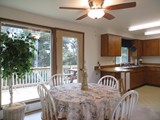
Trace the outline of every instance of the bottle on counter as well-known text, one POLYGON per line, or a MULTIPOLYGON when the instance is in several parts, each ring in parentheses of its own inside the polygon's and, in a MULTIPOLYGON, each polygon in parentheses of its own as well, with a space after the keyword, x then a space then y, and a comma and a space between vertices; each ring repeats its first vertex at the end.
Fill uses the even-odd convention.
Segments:
POLYGON ((101 68, 99 60, 97 63, 98 65, 98 69, 102 69, 101 68))
POLYGON ((134 61, 134 65, 138 65, 137 60, 136 58, 134 61))

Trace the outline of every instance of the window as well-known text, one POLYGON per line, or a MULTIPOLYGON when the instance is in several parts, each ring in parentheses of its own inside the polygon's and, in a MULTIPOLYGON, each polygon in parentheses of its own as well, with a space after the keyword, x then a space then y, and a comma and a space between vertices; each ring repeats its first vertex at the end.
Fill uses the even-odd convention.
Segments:
POLYGON ((128 57, 128 48, 126 47, 122 47, 121 50, 121 56, 120 57, 116 57, 116 64, 127 63, 129 62, 128 57))
MULTIPOLYGON (((37 48, 38 52, 35 52, 35 57, 33 61, 32 62, 33 65, 31 74, 26 73, 25 78, 22 80, 17 80, 16 74, 15 76, 14 74, 12 78, 13 84, 13 102, 30 101, 34 100, 34 99, 38 98, 37 89, 37 84, 42 83, 47 83, 51 75, 50 64, 51 46, 51 30, 37 27, 21 25, 16 23, 17 24, 5 22, 2 22, 1 25, 1 32, 7 32, 19 34, 24 33, 22 34, 28 35, 28 33, 30 33, 36 37, 37 39, 35 46, 37 48)), ((1 82, 1 88, 2 86, 1 92, 2 96, 1 99, 2 103, 0 104, 4 105, 9 103, 10 99, 8 88, 8 84, 7 81, 2 79, 1 82)))

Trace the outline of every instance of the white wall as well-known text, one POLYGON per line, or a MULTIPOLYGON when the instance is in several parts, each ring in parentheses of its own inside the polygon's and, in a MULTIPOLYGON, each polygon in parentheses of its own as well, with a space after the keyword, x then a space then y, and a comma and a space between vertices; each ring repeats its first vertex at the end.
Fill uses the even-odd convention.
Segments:
POLYGON ((160 65, 160 56, 149 56, 145 57, 142 57, 142 63, 159 63, 160 65))

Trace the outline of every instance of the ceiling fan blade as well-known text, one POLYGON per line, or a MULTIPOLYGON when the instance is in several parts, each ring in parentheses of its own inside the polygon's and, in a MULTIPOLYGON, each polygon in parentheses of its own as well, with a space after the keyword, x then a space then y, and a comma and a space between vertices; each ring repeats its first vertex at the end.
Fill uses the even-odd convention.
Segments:
POLYGON ((103 17, 109 20, 111 20, 115 18, 114 16, 108 13, 105 13, 105 15, 103 17))
POLYGON ((87 10, 87 8, 82 8, 70 7, 59 7, 59 9, 64 9, 77 10, 87 10))
POLYGON ((88 16, 88 14, 85 14, 83 15, 76 19, 76 20, 80 20, 88 16))
POLYGON ((104 9, 111 10, 124 9, 134 7, 136 7, 136 2, 131 2, 127 3, 125 3, 114 5, 108 6, 104 9))

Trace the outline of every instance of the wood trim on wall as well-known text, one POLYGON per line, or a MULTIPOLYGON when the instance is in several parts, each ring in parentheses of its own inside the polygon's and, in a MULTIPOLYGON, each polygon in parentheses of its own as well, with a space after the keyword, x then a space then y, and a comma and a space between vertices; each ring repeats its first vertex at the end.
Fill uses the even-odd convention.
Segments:
POLYGON ((38 27, 49 29, 53 29, 55 27, 51 27, 37 24, 26 22, 15 20, 3 18, 0 18, 1 23, 3 21, 12 23, 16 23, 26 25, 38 27))
POLYGON ((83 34, 84 37, 84 32, 82 32, 71 30, 61 28, 57 28, 55 27, 56 30, 58 30, 70 32, 78 33, 83 34))
POLYGON ((56 29, 52 28, 52 40, 53 38, 51 45, 52 52, 51 55, 52 59, 51 64, 51 69, 52 67, 51 72, 51 76, 57 73, 56 70, 57 72, 57 50, 56 52, 57 48, 56 49, 57 45, 56 47, 57 40, 56 35, 56 29), (54 51, 55 51, 55 52, 54 53, 54 51), (55 68, 55 66, 56 66, 56 67, 55 68))

